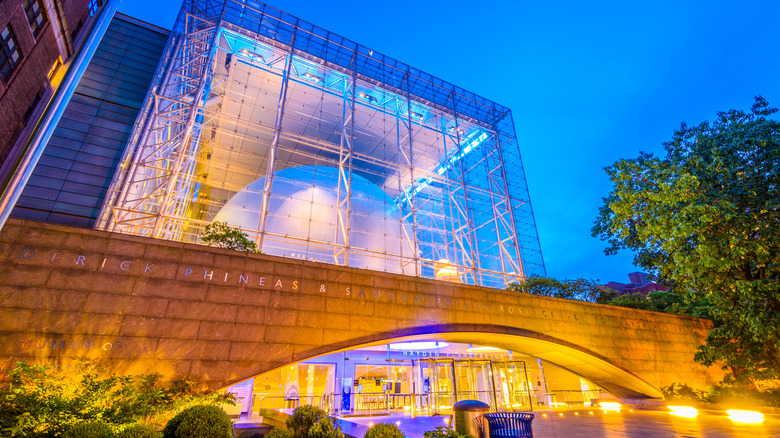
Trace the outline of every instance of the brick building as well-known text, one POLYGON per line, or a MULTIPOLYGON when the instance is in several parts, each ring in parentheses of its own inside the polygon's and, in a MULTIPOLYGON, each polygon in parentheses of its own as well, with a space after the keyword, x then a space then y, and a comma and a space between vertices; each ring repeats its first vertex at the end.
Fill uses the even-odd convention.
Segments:
POLYGON ((89 21, 99 6, 98 0, 9 0, 0 2, 0 96, 0 147, 0 163, 4 163, 22 134, 28 135, 32 128, 26 122, 36 119, 43 107, 40 103, 48 101, 61 71, 60 66, 70 61, 89 21))

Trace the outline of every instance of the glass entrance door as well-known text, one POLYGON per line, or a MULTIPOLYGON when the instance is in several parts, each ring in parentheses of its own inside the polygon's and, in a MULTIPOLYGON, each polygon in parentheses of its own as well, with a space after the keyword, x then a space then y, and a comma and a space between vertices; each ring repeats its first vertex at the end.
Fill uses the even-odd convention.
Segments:
POLYGON ((491 361, 487 359, 480 359, 478 360, 459 360, 455 361, 455 369, 457 393, 457 401, 464 400, 478 400, 495 407, 495 395, 491 365, 491 361))
POLYGON ((526 411, 532 409, 531 395, 528 384, 525 362, 521 361, 502 361, 500 362, 493 362, 493 368, 495 387, 496 406, 499 410, 512 411, 526 411))
POLYGON ((417 411, 434 415, 451 412, 456 399, 457 385, 455 375, 454 359, 448 358, 429 358, 427 359, 417 359, 413 360, 414 373, 415 407, 417 411))

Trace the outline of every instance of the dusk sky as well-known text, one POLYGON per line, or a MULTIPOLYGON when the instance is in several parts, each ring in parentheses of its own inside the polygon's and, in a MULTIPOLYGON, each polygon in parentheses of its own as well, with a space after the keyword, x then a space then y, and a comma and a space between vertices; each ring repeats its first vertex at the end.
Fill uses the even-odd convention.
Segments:
MULTIPOLYGON (((736 108, 749 109, 755 95, 762 95, 774 106, 780 106, 780 1, 658 1, 650 2, 600 1, 521 1, 343 0, 334 2, 270 0, 266 3, 510 108, 513 114, 548 276, 628 282, 627 273, 635 271, 630 253, 605 257, 603 243, 589 234, 602 198, 611 188, 603 168, 620 158, 633 158, 641 151, 658 152, 683 120, 690 125, 714 118, 716 112, 736 108)), ((170 30, 181 3, 177 1, 123 0, 118 11, 170 30)))

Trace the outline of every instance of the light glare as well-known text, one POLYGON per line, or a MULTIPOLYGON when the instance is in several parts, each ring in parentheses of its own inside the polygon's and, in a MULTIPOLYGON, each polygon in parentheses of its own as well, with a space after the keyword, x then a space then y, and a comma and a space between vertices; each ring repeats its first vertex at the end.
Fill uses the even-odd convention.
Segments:
POLYGON ((762 413, 756 411, 736 410, 727 410, 730 419, 735 422, 749 424, 757 424, 763 422, 764 418, 762 413))
POLYGON ((603 411, 614 411, 619 412, 622 406, 620 403, 616 402, 601 402, 600 401, 599 406, 603 411))
POLYGON ((698 415, 698 411, 696 408, 688 406, 668 406, 671 412, 669 413, 675 416, 687 418, 694 418, 698 415))

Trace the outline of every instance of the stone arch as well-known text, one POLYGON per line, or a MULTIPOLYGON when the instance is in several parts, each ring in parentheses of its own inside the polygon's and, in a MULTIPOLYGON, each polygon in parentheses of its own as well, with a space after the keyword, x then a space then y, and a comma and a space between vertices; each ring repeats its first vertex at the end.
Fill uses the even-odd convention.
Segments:
POLYGON ((363 336, 335 343, 324 345, 291 355, 288 362, 274 366, 267 364, 256 369, 251 374, 230 383, 231 385, 279 367, 327 354, 363 347, 393 342, 410 341, 421 339, 429 339, 433 336, 442 341, 481 344, 503 348, 537 357, 567 369, 593 382, 618 397, 625 398, 659 398, 663 396, 660 390, 639 377, 631 371, 613 364, 606 358, 581 346, 537 332, 520 328, 488 324, 468 324, 455 323, 422 326, 413 328, 406 328, 363 336))

